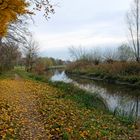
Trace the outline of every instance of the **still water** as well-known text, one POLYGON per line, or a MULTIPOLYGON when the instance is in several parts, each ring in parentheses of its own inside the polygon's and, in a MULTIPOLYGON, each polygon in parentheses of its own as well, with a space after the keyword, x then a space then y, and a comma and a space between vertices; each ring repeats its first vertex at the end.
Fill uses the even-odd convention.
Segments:
POLYGON ((90 92, 91 94, 95 94, 102 98, 106 104, 106 105, 110 111, 114 112, 115 111, 120 113, 121 114, 125 115, 138 116, 140 117, 140 89, 137 89, 124 86, 117 85, 105 83, 100 81, 101 82, 91 80, 87 80, 71 76, 67 75, 64 71, 54 70, 56 71, 52 71, 50 78, 51 81, 62 81, 66 83, 72 83, 80 88, 90 92))

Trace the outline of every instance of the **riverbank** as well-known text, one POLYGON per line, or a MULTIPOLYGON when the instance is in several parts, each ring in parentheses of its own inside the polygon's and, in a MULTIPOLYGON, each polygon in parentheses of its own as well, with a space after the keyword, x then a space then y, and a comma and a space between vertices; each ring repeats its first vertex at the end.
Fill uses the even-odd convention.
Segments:
POLYGON ((108 64, 104 64, 94 65, 86 62, 82 62, 78 61, 80 62, 74 62, 67 67, 66 72, 68 74, 76 76, 87 79, 95 80, 100 81, 104 81, 110 83, 124 85, 135 87, 139 88, 140 86, 140 65, 139 63, 117 62, 116 62, 108 64))
POLYGON ((105 82, 100 82, 95 81, 95 82, 85 79, 80 79, 75 76, 70 78, 69 76, 68 78, 64 71, 57 71, 57 70, 53 72, 51 71, 46 71, 48 72, 44 74, 46 75, 37 75, 32 73, 28 73, 24 71, 23 72, 19 71, 19 74, 17 70, 18 74, 27 79, 29 79, 37 81, 46 82, 52 86, 56 87, 61 90, 65 93, 65 97, 73 100, 88 107, 94 107, 97 109, 101 109, 110 113, 118 117, 119 118, 123 119, 123 121, 130 122, 137 120, 139 116, 139 106, 138 108, 139 100, 139 89, 133 88, 129 88, 129 90, 127 86, 121 86, 113 84, 105 84, 105 82), (76 78, 75 80, 73 79, 76 78))
POLYGON ((135 128, 134 124, 129 122, 123 121, 104 111, 93 106, 94 102, 91 104, 81 104, 88 100, 93 99, 88 97, 86 101, 84 101, 86 96, 84 96, 82 91, 71 86, 67 85, 67 86, 62 83, 57 84, 57 83, 52 84, 48 83, 44 77, 35 75, 24 71, 17 70, 12 72, 10 78, 8 78, 9 74, 0 79, 0 112, 1 112, 0 116, 1 126, 0 133, 1 139, 11 139, 9 138, 18 139, 22 139, 26 137, 26 139, 41 138, 46 138, 51 140, 56 139, 61 139, 66 140, 71 139, 75 140, 86 139, 90 140, 95 139, 113 139, 117 140, 121 139, 123 140, 130 139, 139 139, 133 135, 135 128), (15 78, 14 72, 20 76, 15 78), (78 95, 73 97, 76 93, 78 95), (27 135, 21 135, 25 133, 27 135), (35 130, 35 133, 32 131, 35 130))

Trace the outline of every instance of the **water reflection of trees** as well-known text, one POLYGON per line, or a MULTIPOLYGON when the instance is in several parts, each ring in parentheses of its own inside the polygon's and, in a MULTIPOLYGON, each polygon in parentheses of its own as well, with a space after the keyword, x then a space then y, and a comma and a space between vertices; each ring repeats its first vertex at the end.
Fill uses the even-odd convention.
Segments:
POLYGON ((84 79, 79 78, 75 77, 71 77, 71 78, 87 88, 92 89, 94 89, 94 91, 104 92, 104 94, 108 94, 107 95, 110 99, 111 97, 116 98, 117 101, 118 99, 118 105, 114 110, 117 108, 119 110, 118 112, 123 114, 125 115, 129 115, 135 117, 137 120, 140 115, 140 96, 139 89, 131 88, 133 87, 128 87, 120 85, 109 84, 104 82, 99 81, 95 81, 84 79), (118 96, 120 98, 117 98, 118 96), (116 96, 117 94, 117 97, 116 96))
POLYGON ((108 93, 112 95, 117 93, 118 94, 122 96, 124 95, 125 96, 129 96, 133 98, 134 97, 140 94, 140 89, 138 89, 134 87, 130 87, 122 85, 113 84, 109 84, 105 82, 101 81, 96 81, 85 79, 80 78, 72 76, 69 77, 71 78, 79 83, 84 85, 91 84, 98 87, 105 89, 108 93))
POLYGON ((44 75, 45 75, 49 80, 52 76, 57 75, 63 72, 64 70, 59 69, 61 70, 51 69, 50 70, 46 70, 44 75))
POLYGON ((125 116, 127 115, 131 117, 133 117, 137 119, 138 119, 138 118, 140 115, 140 107, 139 109, 140 101, 140 97, 138 96, 134 96, 136 97, 132 99, 130 98, 120 98, 121 100, 120 101, 120 105, 118 107, 119 113, 125 116))
MULTIPOLYGON (((140 117, 140 106, 139 108, 140 102, 139 89, 129 88, 129 87, 117 85, 105 83, 105 82, 89 80, 85 79, 83 79, 75 77, 67 76, 67 74, 65 78, 69 79, 69 78, 76 82, 73 82, 73 83, 78 85, 79 87, 89 91, 91 92, 92 91, 97 93, 101 93, 99 94, 102 95, 108 107, 109 106, 110 106, 112 111, 116 110, 116 107, 119 111, 118 112, 123 114, 126 115, 130 115, 136 117, 137 119, 139 115, 140 117)), ((48 77, 51 79, 52 76, 59 75, 63 75, 61 74, 65 71, 61 70, 51 70, 46 72, 47 77, 48 77)), ((59 79, 62 80, 63 82, 63 79, 59 79)))

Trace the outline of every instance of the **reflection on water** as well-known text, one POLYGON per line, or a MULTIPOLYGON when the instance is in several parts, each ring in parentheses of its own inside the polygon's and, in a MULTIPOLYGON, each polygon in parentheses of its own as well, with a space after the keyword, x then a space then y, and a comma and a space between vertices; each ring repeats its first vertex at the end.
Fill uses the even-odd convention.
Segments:
POLYGON ((57 70, 53 73, 55 74, 51 77, 51 81, 62 81, 66 83, 71 83, 73 80, 67 77, 67 76, 64 71, 61 72, 57 70))
POLYGON ((67 74, 63 71, 54 70, 52 77, 50 79, 53 81, 62 81, 68 83, 72 83, 83 89, 92 93, 96 93, 95 92, 101 96, 104 100, 106 103, 106 104, 111 111, 113 111, 117 109, 121 114, 121 112, 126 113, 123 115, 127 115, 140 116, 140 90, 138 89, 134 89, 122 86, 115 85, 111 84, 108 84, 104 82, 99 82, 95 81, 87 80, 66 75, 67 74))

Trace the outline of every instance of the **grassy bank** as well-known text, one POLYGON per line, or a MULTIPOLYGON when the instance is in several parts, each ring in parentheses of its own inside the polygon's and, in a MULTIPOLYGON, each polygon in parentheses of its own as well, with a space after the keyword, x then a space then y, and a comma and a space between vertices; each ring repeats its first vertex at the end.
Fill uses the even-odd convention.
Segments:
POLYGON ((0 134, 1 138, 12 138, 19 139, 18 133, 21 131, 20 128, 17 129, 18 126, 22 127, 26 127, 27 117, 24 121, 20 121, 20 117, 19 119, 18 116, 22 110, 15 110, 20 107, 18 107, 20 99, 19 98, 22 92, 24 91, 23 99, 28 99, 28 102, 32 102, 32 100, 37 103, 37 109, 36 111, 40 114, 40 118, 45 126, 42 126, 45 131, 47 135, 47 139, 50 140, 56 139, 61 140, 85 140, 83 139, 91 140, 95 139, 116 140, 128 140, 137 139, 134 134, 135 127, 132 122, 121 119, 114 116, 106 111, 101 110, 105 107, 102 106, 103 102, 92 96, 84 91, 77 88, 72 85, 61 83, 48 83, 46 78, 43 76, 38 76, 32 73, 28 73, 23 70, 16 69, 16 70, 10 74, 10 79, 8 77, 0 79, 0 87, 1 91, 0 102, 8 100, 9 101, 4 103, 4 104, 8 103, 8 107, 12 108, 10 110, 0 104, 0 111, 7 112, 6 120, 2 119, 4 117, 0 115, 0 120, 2 120, 2 124, 6 124, 6 126, 1 125, 0 134), (23 79, 20 81, 15 81, 14 79, 10 80, 12 76, 14 72, 19 75, 23 79), (12 120, 16 122, 16 126, 8 125, 12 123, 12 120), (16 117, 15 121, 13 116, 13 113, 16 117), (9 110, 12 113, 8 113, 9 110), (16 137, 13 135, 16 134, 16 137))
POLYGON ((4 79, 9 78, 13 79, 15 75, 15 71, 13 70, 11 71, 9 71, 0 73, 0 79, 4 79))
POLYGON ((78 106, 89 108, 94 108, 98 110, 101 110, 107 113, 114 115, 122 122, 129 124, 129 123, 133 123, 135 121, 133 117, 131 116, 120 116, 122 115, 116 112, 110 112, 107 107, 106 104, 105 100, 96 93, 92 94, 89 92, 81 89, 75 86, 71 83, 57 82, 53 82, 49 81, 49 79, 43 75, 37 75, 33 73, 29 73, 23 70, 19 69, 15 69, 15 71, 19 76, 24 78, 25 79, 33 80, 36 81, 40 82, 44 82, 56 88, 62 92, 64 93, 62 97, 63 98, 72 100, 78 103, 80 105, 78 106))
POLYGON ((98 80, 103 80, 107 82, 121 84, 127 84, 125 85, 140 87, 140 64, 138 63, 132 62, 134 63, 128 62, 116 62, 108 64, 106 63, 105 65, 105 63, 97 65, 91 64, 92 63, 78 61, 71 64, 67 67, 67 73, 72 74, 74 74, 82 77, 85 78, 93 79, 98 80))
POLYGON ((53 82, 49 81, 49 79, 43 75, 38 75, 31 73, 29 73, 23 70, 17 69, 15 69, 15 73, 16 73, 21 77, 25 79, 33 80, 35 81, 44 82, 50 85, 51 86, 55 87, 62 91, 62 92, 66 94, 63 94, 63 98, 70 99, 75 101, 80 105, 88 108, 92 108, 93 107, 105 110, 108 110, 103 100, 99 98, 97 94, 92 95, 86 91, 83 90, 77 87, 72 84, 61 82, 53 82))

